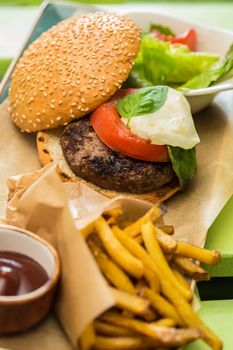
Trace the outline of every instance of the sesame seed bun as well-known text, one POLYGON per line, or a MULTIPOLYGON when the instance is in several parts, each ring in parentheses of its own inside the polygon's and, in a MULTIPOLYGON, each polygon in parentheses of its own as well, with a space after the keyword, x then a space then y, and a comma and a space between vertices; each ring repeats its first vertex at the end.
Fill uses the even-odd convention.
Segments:
POLYGON ((140 45, 140 30, 128 17, 101 12, 97 12, 80 17, 71 18, 60 23, 44 33, 25 50, 14 71, 9 96, 9 102, 12 119, 21 130, 30 132, 54 128, 68 123, 85 115, 109 99, 121 86, 126 79, 132 67, 133 62, 138 53, 140 45))
POLYGON ((68 165, 63 155, 63 152, 60 143, 60 138, 63 128, 57 128, 57 129, 45 131, 41 131, 37 133, 37 147, 39 158, 43 166, 53 162, 57 165, 57 171, 61 178, 65 182, 69 181, 76 182, 81 182, 87 185, 93 189, 106 196, 112 198, 121 195, 128 196, 148 201, 152 203, 155 203, 163 201, 167 199, 181 189, 177 185, 177 183, 170 183, 162 187, 158 190, 150 193, 138 194, 124 193, 103 189, 75 175, 68 165))

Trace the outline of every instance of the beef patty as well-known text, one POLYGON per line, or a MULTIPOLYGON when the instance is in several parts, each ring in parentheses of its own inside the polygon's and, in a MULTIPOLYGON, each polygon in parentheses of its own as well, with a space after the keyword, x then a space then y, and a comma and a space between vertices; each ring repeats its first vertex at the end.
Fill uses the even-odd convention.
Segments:
POLYGON ((144 193, 151 192, 158 189, 167 184, 176 178, 175 174, 170 163, 162 163, 148 162, 134 159, 117 152, 111 149, 104 144, 97 135, 92 127, 88 118, 83 118, 66 126, 60 140, 64 156, 69 166, 77 176, 89 181, 98 186, 106 189, 139 194, 144 193))

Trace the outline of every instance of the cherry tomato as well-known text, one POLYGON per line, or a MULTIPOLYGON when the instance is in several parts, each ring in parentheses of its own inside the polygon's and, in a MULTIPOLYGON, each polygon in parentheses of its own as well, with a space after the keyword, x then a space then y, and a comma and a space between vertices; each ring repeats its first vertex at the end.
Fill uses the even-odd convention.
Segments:
POLYGON ((192 28, 180 35, 175 37, 171 35, 167 35, 161 34, 158 30, 154 29, 151 30, 150 33, 154 38, 159 40, 162 41, 167 41, 172 43, 173 44, 182 44, 187 46, 191 49, 189 50, 195 51, 196 47, 197 35, 195 29, 192 28))
POLYGON ((196 48, 197 36, 195 29, 192 28, 190 29, 181 35, 176 37, 172 39, 172 43, 174 44, 177 43, 186 45, 191 49, 189 50, 195 51, 196 48))

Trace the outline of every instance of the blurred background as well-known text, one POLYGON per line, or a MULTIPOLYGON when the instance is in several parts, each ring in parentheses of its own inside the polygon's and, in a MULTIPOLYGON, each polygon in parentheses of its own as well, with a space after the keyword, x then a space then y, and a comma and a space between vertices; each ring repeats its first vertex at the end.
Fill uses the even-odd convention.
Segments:
MULTIPOLYGON (((171 0, 169 1, 163 0, 84 0, 81 2, 88 4, 93 4, 107 10, 114 10, 126 8, 134 9, 146 11, 155 10, 168 14, 189 20, 228 29, 233 31, 233 0, 220 0, 216 1, 210 0, 191 0, 187 1, 183 0, 171 0)), ((40 0, 0 0, 0 80, 12 59, 16 54, 27 36, 39 10, 39 5, 43 2, 40 0)))

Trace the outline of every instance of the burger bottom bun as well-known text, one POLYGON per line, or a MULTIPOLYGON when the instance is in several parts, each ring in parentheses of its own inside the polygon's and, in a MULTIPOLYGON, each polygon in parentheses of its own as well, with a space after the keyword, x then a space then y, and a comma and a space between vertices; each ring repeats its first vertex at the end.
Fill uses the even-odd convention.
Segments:
POLYGON ((145 200, 152 203, 155 203, 164 201, 181 189, 177 185, 177 183, 172 182, 162 187, 158 190, 149 193, 139 194, 135 194, 123 192, 118 192, 105 189, 99 187, 75 175, 68 165, 63 155, 62 149, 60 143, 60 135, 64 128, 58 128, 51 130, 45 131, 41 131, 37 133, 37 148, 40 161, 43 166, 53 162, 57 165, 57 171, 61 179, 65 182, 69 181, 79 183, 83 183, 93 189, 105 196, 111 198, 122 195, 125 196, 129 196, 138 199, 145 200))

